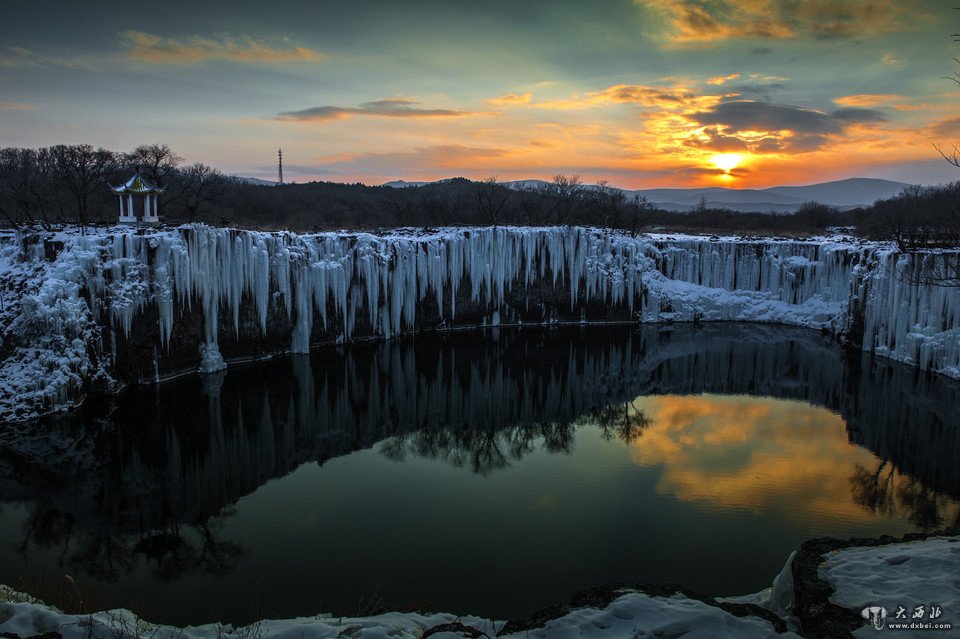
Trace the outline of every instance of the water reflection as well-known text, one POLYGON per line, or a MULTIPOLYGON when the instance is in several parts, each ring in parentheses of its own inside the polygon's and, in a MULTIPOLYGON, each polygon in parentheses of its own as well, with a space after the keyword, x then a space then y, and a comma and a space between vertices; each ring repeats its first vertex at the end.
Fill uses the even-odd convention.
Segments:
MULTIPOLYGON (((31 559, 43 556, 54 571, 84 575, 99 582, 200 580, 238 573, 250 561, 237 504, 242 497, 310 462, 324 463, 373 446, 382 459, 438 461, 492 481, 541 452, 577 455, 578 432, 597 432, 600 441, 617 442, 637 468, 656 470, 655 492, 706 509, 772 513, 815 534, 840 521, 855 525, 886 517, 923 530, 955 522, 960 491, 960 430, 954 408, 960 404, 960 386, 864 355, 845 355, 815 333, 776 327, 718 325, 541 331, 499 331, 496 337, 462 334, 328 350, 129 393, 113 403, 88 407, 79 415, 5 429, 0 434, 0 529, 21 558, 19 564, 0 554, 2 574, 24 574, 31 559), (795 400, 773 403, 758 396, 795 400)), ((591 460, 597 472, 605 472, 606 458, 591 460)), ((546 506, 551 497, 543 492, 536 503, 546 506)))
POLYGON ((700 395, 696 396, 649 396, 638 398, 629 407, 648 422, 643 439, 632 448, 634 458, 642 465, 664 468, 657 489, 714 508, 741 508, 756 512, 779 512, 784 518, 814 529, 828 519, 867 522, 879 514, 904 518, 925 530, 942 526, 949 517, 957 520, 957 505, 945 495, 937 495, 912 478, 897 472, 889 462, 877 462, 873 453, 865 448, 850 446, 842 417, 823 408, 813 408, 801 402, 773 402, 753 397, 700 395), (841 469, 852 467, 854 473, 848 477, 841 469), (866 471, 867 467, 879 466, 876 474, 866 471), (889 470, 881 480, 881 470, 887 466, 889 470))

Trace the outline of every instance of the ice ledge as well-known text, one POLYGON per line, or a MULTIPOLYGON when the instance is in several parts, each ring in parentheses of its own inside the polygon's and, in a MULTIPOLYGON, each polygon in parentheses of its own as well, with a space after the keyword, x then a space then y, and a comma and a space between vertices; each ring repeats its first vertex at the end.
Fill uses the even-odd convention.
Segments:
POLYGON ((0 234, 0 345, 7 356, 0 364, 0 420, 19 421, 73 406, 95 387, 109 390, 138 379, 160 379, 170 366, 188 364, 202 372, 222 370, 225 358, 283 352, 306 353, 316 344, 366 337, 388 338, 408 332, 468 324, 550 324, 560 321, 621 320, 651 323, 667 321, 744 321, 789 324, 830 332, 852 346, 935 373, 960 378, 960 289, 914 283, 930 254, 900 255, 888 245, 820 240, 697 238, 686 236, 639 236, 585 227, 541 227, 449 228, 418 232, 406 228, 384 232, 303 234, 245 231, 191 225, 140 231, 119 227, 103 231, 27 236, 0 234))

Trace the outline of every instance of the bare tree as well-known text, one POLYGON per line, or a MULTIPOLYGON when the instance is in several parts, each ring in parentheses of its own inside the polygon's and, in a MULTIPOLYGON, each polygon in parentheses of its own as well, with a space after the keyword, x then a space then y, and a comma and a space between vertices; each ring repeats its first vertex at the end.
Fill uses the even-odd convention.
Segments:
POLYGON ((39 223, 48 230, 50 226, 44 205, 46 191, 41 186, 43 182, 37 159, 37 153, 34 149, 14 148, 0 149, 0 213, 13 228, 39 223))
POLYGON ((582 182, 579 175, 566 176, 562 174, 555 175, 553 180, 542 189, 541 193, 553 200, 555 216, 555 223, 568 226, 572 221, 576 210, 581 203, 584 192, 582 182))
MULTIPOLYGON (((952 149, 946 150, 940 143, 933 143, 934 147, 947 162, 956 167, 960 168, 960 145, 956 144, 952 144, 952 149)), ((959 85, 960 85, 960 72, 954 71, 952 75, 945 78, 959 85)), ((960 33, 956 33, 950 35, 956 41, 960 41, 960 33)), ((960 58, 954 58, 954 62, 960 65, 960 58)), ((960 7, 956 7, 959 11, 960 7)))
POLYGON ((395 225, 399 227, 404 227, 409 225, 414 216, 413 206, 409 197, 395 189, 395 192, 390 195, 388 199, 388 203, 393 216, 395 225))
POLYGON ((220 171, 202 163, 195 163, 185 169, 176 173, 176 178, 171 184, 171 188, 175 188, 175 192, 172 197, 168 199, 168 204, 178 203, 184 208, 188 220, 195 221, 202 207, 215 201, 222 197, 230 185, 230 179, 226 178, 220 171))
POLYGON ((539 191, 536 187, 528 186, 521 186, 516 189, 518 213, 518 218, 525 224, 529 226, 542 223, 544 218, 544 200, 539 191))
POLYGON ((441 226, 447 226, 451 224, 450 203, 449 198, 441 194, 424 198, 420 205, 425 221, 441 226))
POLYGON ((584 198, 585 202, 592 210, 588 212, 593 219, 599 219, 604 227, 616 228, 620 227, 620 219, 627 201, 627 197, 623 190, 611 186, 608 180, 599 180, 593 189, 586 193, 584 198))
POLYGON ((814 228, 820 230, 827 228, 830 224, 837 212, 837 208, 814 201, 802 203, 796 213, 803 217, 814 228))
POLYGON ((82 232, 90 220, 90 201, 98 189, 104 188, 106 175, 111 171, 116 161, 115 153, 102 148, 94 149, 90 144, 80 145, 58 145, 48 148, 53 164, 54 174, 58 183, 74 199, 76 216, 82 232))
POLYGON ((495 227, 500 223, 503 211, 510 194, 508 188, 501 184, 495 175, 475 183, 475 193, 477 200, 478 212, 484 221, 495 227))
POLYGON ((649 225, 656 213, 655 207, 646 197, 635 194, 630 201, 628 206, 630 222, 630 233, 632 237, 636 237, 642 229, 649 225))
POLYGON ((933 143, 934 147, 941 156, 950 164, 956 167, 960 168, 960 145, 953 144, 951 149, 946 149, 941 143, 933 143))
POLYGON ((166 186, 169 176, 177 171, 178 167, 183 163, 184 158, 178 155, 166 144, 139 145, 124 157, 125 161, 142 175, 148 178, 157 185, 162 187, 166 186))

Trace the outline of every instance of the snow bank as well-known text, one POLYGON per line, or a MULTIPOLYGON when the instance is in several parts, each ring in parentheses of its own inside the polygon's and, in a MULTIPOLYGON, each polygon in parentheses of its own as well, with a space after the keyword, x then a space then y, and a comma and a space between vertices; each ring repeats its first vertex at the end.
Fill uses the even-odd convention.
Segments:
MULTIPOLYGON (((819 570, 819 575, 835 590, 829 601, 855 612, 873 606, 883 607, 886 613, 885 624, 920 622, 924 623, 951 624, 953 634, 960 628, 960 582, 956 581, 960 573, 960 537, 931 537, 924 540, 875 546, 852 547, 828 553, 819 570)), ((897 629, 896 637, 926 637, 951 632, 943 629, 897 629)), ((866 625, 852 634, 858 637, 875 636, 876 630, 866 625)))
MULTIPOLYGON (((923 623, 951 624, 955 635, 960 598, 956 577, 960 572, 960 536, 933 536, 922 540, 862 545, 853 540, 839 544, 855 544, 814 557, 817 577, 795 583, 797 553, 793 553, 771 588, 755 595, 715 600, 674 585, 606 586, 576 594, 572 604, 546 609, 528 619, 505 621, 444 613, 430 614, 392 612, 373 616, 335 617, 326 614, 282 620, 265 620, 240 628, 218 623, 182 628, 152 624, 123 609, 80 615, 66 614, 24 593, 0 585, 0 632, 26 637, 57 631, 66 639, 88 639, 92 637, 176 639, 306 639, 344 637, 365 638, 475 637, 482 636, 518 639, 633 637, 738 638, 796 638, 795 627, 798 622, 811 637, 823 630, 834 636, 876 637, 872 618, 861 618, 863 608, 884 608, 883 623, 887 627, 905 620, 896 618, 899 610, 909 624, 921 606, 923 623), (819 579, 828 584, 829 603, 820 600, 819 579), (794 595, 813 606, 795 611, 794 595), (822 628, 814 624, 831 615, 836 623, 822 628), (825 608, 840 606, 828 614, 825 608)), ((952 633, 943 627, 935 629, 896 628, 896 636, 919 637, 952 633)), ((840 540, 823 539, 814 541, 828 543, 840 540)))
POLYGON ((115 610, 84 615, 68 615, 15 591, 0 586, 0 625, 0 632, 10 632, 25 637, 53 631, 60 632, 64 639, 87 639, 91 637, 175 639, 321 639, 350 636, 355 639, 420 638, 431 629, 442 626, 429 635, 438 639, 486 636, 519 639, 579 639, 646 636, 709 639, 798 638, 793 632, 776 633, 771 623, 760 617, 734 615, 720 607, 678 593, 672 596, 652 596, 625 588, 621 595, 602 608, 586 607, 575 609, 538 627, 511 632, 504 622, 468 616, 460 617, 449 614, 390 613, 367 617, 339 618, 323 615, 284 620, 266 620, 241 628, 216 624, 179 628, 148 623, 126 610, 115 610))
POLYGON ((152 367, 141 379, 159 379, 160 363, 178 349, 184 323, 201 322, 200 343, 193 347, 192 366, 205 373, 224 369, 223 342, 248 335, 249 316, 260 337, 284 341, 272 349, 303 353, 321 341, 345 341, 361 335, 387 338, 422 327, 485 323, 490 325, 568 320, 614 319, 644 322, 725 320, 780 323, 831 331, 867 351, 960 379, 960 290, 915 283, 924 256, 898 254, 887 246, 830 240, 812 241, 638 237, 596 229, 569 227, 519 228, 450 228, 431 232, 395 231, 384 235, 335 233, 305 235, 186 226, 140 233, 123 227, 82 236, 71 232, 30 240, 11 235, 0 237, 0 281, 6 297, 16 298, 11 313, 2 314, 4 361, 0 366, 0 419, 26 419, 46 411, 65 408, 82 396, 93 379, 108 390, 133 379, 118 374, 117 343, 138 338, 133 327, 152 323, 152 367), (64 244, 52 261, 45 260, 52 242, 64 244))

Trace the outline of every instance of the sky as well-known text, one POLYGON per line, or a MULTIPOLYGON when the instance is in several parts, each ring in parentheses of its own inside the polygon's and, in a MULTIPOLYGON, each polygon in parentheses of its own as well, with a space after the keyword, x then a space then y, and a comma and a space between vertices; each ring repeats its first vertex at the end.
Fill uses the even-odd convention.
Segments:
POLYGON ((227 173, 275 179, 277 149, 283 147, 286 181, 324 180, 376 184, 395 179, 428 180, 447 178, 549 179, 559 173, 628 188, 712 186, 751 188, 868 176, 926 185, 960 179, 960 170, 945 163, 932 145, 960 143, 960 86, 951 80, 960 58, 960 13, 946 0, 611 0, 357 1, 226 2, 102 3, 92 2, 5 2, 0 27, 0 146, 36 147, 60 143, 86 143, 122 151, 144 143, 166 143, 191 162, 206 162, 227 173))

